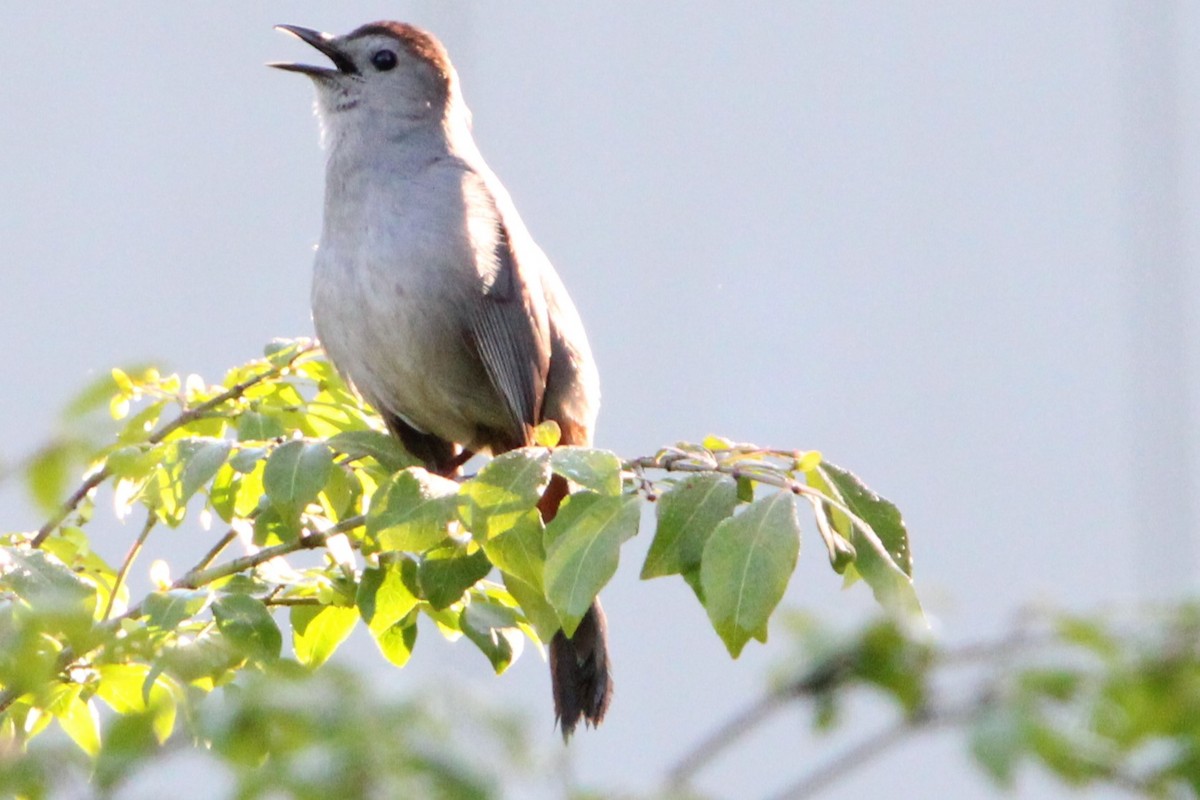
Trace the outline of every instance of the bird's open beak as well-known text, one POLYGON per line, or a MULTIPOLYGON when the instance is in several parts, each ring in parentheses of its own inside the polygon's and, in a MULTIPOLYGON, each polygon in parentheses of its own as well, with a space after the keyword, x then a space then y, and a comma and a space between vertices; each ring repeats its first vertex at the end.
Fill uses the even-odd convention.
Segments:
POLYGON ((313 78, 327 78, 342 74, 358 74, 359 71, 352 61, 336 44, 336 37, 326 33, 293 25, 276 25, 275 29, 288 33, 312 46, 330 59, 336 69, 297 63, 283 62, 271 62, 267 66, 308 75, 313 78))

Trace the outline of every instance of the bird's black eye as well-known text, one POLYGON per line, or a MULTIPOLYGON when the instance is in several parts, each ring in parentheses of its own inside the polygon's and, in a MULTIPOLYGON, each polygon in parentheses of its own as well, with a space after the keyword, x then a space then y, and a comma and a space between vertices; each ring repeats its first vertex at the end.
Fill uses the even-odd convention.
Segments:
POLYGON ((397 56, 392 50, 384 49, 375 52, 371 57, 371 61, 375 68, 380 71, 387 71, 393 69, 397 63, 397 56))

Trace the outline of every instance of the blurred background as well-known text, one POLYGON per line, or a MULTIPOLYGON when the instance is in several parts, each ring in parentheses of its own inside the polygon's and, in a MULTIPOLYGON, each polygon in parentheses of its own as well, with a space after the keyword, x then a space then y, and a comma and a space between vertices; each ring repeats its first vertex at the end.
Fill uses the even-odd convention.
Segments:
MULTIPOLYGON (((819 449, 901 506, 914 541, 916 583, 941 638, 966 643, 997 633, 1031 602, 1092 611, 1187 594, 1195 584, 1195 335, 1200 59, 1200 5, 1136 0, 1059 2, 726 4, 717 2, 464 4, 409 2, 16 5, 10 0, 0 61, 0 376, 0 456, 11 466, 56 433, 61 405, 84 383, 115 365, 149 361, 215 378, 275 337, 310 335, 309 270, 320 223, 323 165, 307 80, 261 67, 263 62, 319 58, 270 26, 288 22, 341 33, 373 19, 400 18, 433 30, 449 48, 474 115, 477 141, 580 306, 601 369, 604 400, 597 443, 630 457, 710 433, 765 445, 819 449)), ((778 650, 753 644, 733 663, 682 581, 636 579, 649 536, 628 544, 618 576, 605 592, 618 691, 606 725, 576 737, 565 757, 578 783, 599 789, 650 789, 690 744, 757 695, 778 650)), ((555 749, 546 666, 531 651, 499 680, 474 648, 443 645, 428 627, 410 667, 395 672, 358 636, 338 656, 402 690, 461 684, 526 709, 540 742, 555 749)), ((827 796, 991 796, 955 733, 919 737, 845 777, 827 796)), ((763 796, 837 751, 838 742, 810 737, 805 714, 786 714, 702 775, 699 787, 729 797, 763 796)), ((874 605, 863 586, 842 592, 810 524, 786 604, 846 625, 869 617, 874 605)), ((0 527, 35 528, 42 520, 13 480, 0 485, 0 527)), ((197 785, 186 768, 144 778, 130 797, 197 785)), ((162 551, 203 551, 206 535, 194 529, 160 535, 162 551)), ((137 531, 105 521, 101 546, 118 559, 137 531)), ((1028 770, 1017 783, 1020 796, 1057 796, 1063 789, 1028 770)), ((865 703, 850 734, 873 730, 883 711, 865 703)))

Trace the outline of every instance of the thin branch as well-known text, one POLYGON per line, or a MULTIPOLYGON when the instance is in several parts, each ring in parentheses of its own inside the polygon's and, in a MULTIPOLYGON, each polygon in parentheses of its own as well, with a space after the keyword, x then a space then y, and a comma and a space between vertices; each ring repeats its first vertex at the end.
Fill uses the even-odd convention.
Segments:
POLYGON ((365 524, 365 515, 357 515, 346 519, 324 531, 307 533, 290 542, 285 542, 230 561, 218 566, 191 571, 175 582, 174 588, 198 588, 221 578, 252 569, 270 560, 302 550, 313 549, 323 546, 330 537, 353 529, 365 524))
POLYGON ((317 597, 308 596, 310 597, 270 597, 262 599, 265 606, 271 606, 290 607, 297 606, 319 606, 323 605, 317 597))
MULTIPOLYGON (((218 566, 195 569, 191 570, 172 584, 172 589, 196 589, 228 576, 247 571, 274 559, 304 550, 316 549, 324 545, 330 537, 353 529, 365 524, 365 515, 357 515, 346 519, 324 531, 305 533, 294 540, 260 550, 242 557, 238 557, 218 566)), ((141 603, 124 613, 123 618, 133 618, 141 614, 141 603)))
POLYGON ((205 568, 211 565, 225 548, 239 536, 235 531, 231 529, 224 534, 221 538, 189 572, 194 572, 205 568))
POLYGON ((937 709, 928 707, 916 715, 899 717, 894 723, 857 743, 773 796, 768 800, 803 800, 814 796, 834 782, 844 779, 846 775, 878 758, 910 737, 937 726, 966 722, 976 715, 987 701, 984 697, 956 707, 937 709))
MULTIPOLYGON (((180 415, 154 432, 146 441, 151 445, 160 443, 173 432, 205 415, 209 412, 230 400, 239 398, 250 388, 264 381, 277 376, 293 366, 303 356, 318 348, 315 342, 301 346, 294 355, 284 364, 272 367, 239 383, 218 395, 192 408, 184 410, 180 415)), ((29 543, 31 547, 38 548, 55 529, 72 513, 88 494, 112 475, 106 465, 88 477, 68 498, 60 508, 38 531, 29 543)))
POLYGON ((696 774, 721 754, 733 746, 745 735, 759 726, 786 704, 788 697, 782 693, 774 692, 767 694, 726 721, 678 760, 668 773, 667 784, 669 789, 678 790, 689 784, 696 774))
POLYGON ((108 478, 111 473, 106 466, 91 474, 68 498, 54 516, 41 527, 30 542, 30 546, 34 548, 40 547, 45 540, 77 507, 87 495, 108 478))
POLYGON ((130 548, 120 567, 103 613, 101 617, 101 621, 107 620, 112 611, 115 600, 120 589, 126 579, 134 561, 140 553, 151 531, 157 523, 156 517, 150 512, 140 533, 130 548))
POLYGON ((884 753, 927 725, 924 717, 913 720, 900 718, 891 725, 858 743, 773 796, 769 800, 802 800, 813 796, 836 780, 844 778, 846 774, 884 753))

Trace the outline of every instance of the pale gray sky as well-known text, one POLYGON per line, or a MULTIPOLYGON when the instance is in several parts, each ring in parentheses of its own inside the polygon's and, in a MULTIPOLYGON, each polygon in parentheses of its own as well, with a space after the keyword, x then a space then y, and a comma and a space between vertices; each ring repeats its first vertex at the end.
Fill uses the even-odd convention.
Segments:
MULTIPOLYGON (((98 371, 147 358, 215 377, 275 336, 309 335, 308 274, 319 223, 323 166, 307 82, 260 65, 311 54, 270 27, 283 22, 343 32, 371 19, 400 18, 431 28, 447 45, 461 76, 481 148, 573 293, 600 364, 604 396, 598 443, 630 456, 710 433, 782 447, 818 448, 897 502, 910 522, 918 586, 942 636, 960 642, 996 631, 1030 600, 1092 610, 1196 585, 1189 496, 1194 490, 1195 281, 1200 10, 1177 3, 1108 2, 723 4, 719 2, 458 4, 407 2, 18 5, 10 0, 0 61, 0 273, 3 277, 0 454, 11 462, 53 433, 60 402, 98 371)), ((754 695, 776 650, 755 645, 732 663, 682 582, 636 580, 646 540, 628 545, 617 580, 605 591, 618 689, 608 722, 571 744, 579 779, 599 787, 647 788, 693 740, 754 695)), ((828 796, 989 796, 955 736, 920 739, 850 777, 828 796)), ((553 737, 545 664, 530 653, 496 684, 479 654, 423 636, 410 669, 389 672, 363 640, 346 656, 404 686, 450 672, 529 708, 548 744, 553 737)), ((706 774, 700 785, 731 797, 762 795, 832 752, 792 715, 706 774)), ((850 623, 873 608, 862 587, 841 592, 810 526, 787 604, 850 623)), ((0 487, 3 527, 35 527, 39 518, 12 485, 0 487)), ((1061 790, 1029 773, 1021 781, 1022 796, 1055 796, 1061 790)), ((134 535, 114 523, 103 527, 114 554, 134 535)), ((195 533, 166 534, 162 548, 199 547, 195 533)), ((159 775, 160 789, 187 786, 185 777, 159 775)), ((866 704, 862 731, 878 724, 877 710, 866 704)))

